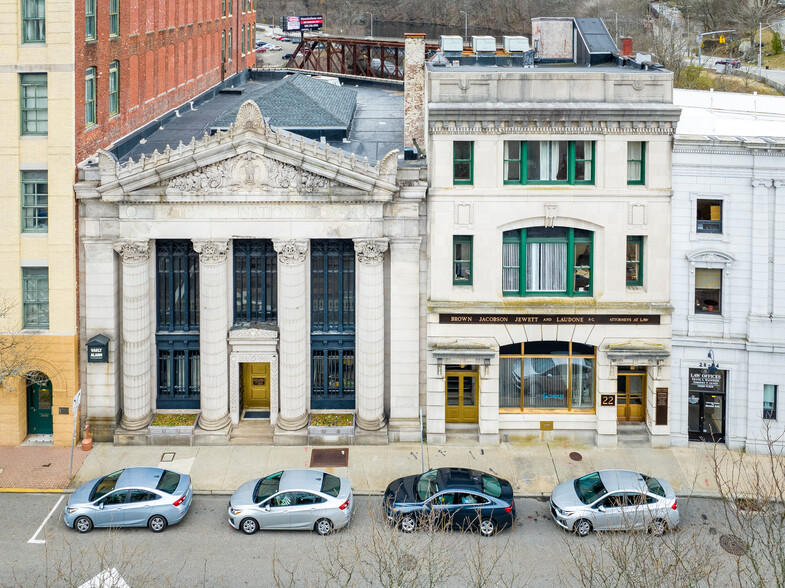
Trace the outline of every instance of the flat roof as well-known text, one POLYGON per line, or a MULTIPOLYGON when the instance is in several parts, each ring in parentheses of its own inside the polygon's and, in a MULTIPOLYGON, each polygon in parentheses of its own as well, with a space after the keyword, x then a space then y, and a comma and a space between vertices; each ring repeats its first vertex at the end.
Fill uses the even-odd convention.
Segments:
POLYGON ((531 73, 580 73, 578 72, 627 74, 638 75, 649 75, 653 73, 662 74, 671 74, 670 70, 658 67, 652 67, 645 69, 634 67, 622 67, 611 61, 593 65, 579 64, 572 62, 541 63, 536 61, 534 67, 525 67, 521 65, 493 65, 480 62, 480 57, 477 64, 467 64, 466 61, 470 58, 462 58, 463 64, 442 66, 437 66, 427 62, 427 66, 430 72, 439 73, 439 72, 464 71, 494 73, 516 72, 531 73))
MULTIPOLYGON (((201 139, 228 112, 236 112, 245 101, 289 74, 304 72, 283 70, 282 72, 251 72, 249 80, 238 83, 203 101, 194 100, 198 104, 192 110, 186 105, 179 109, 177 116, 161 117, 162 123, 155 129, 139 130, 124 139, 120 156, 113 145, 112 150, 122 162, 132 158, 136 161, 141 155, 150 156, 155 149, 162 153, 168 145, 175 150, 179 143, 188 144, 192 138, 201 139)), ((397 149, 403 152, 404 116, 403 84, 343 78, 343 87, 357 92, 356 107, 347 139, 340 141, 326 141, 332 148, 355 154, 361 159, 366 156, 371 165, 382 159, 390 150, 397 149)))
POLYGON ((754 137, 785 138, 785 96, 776 96, 692 90, 674 89, 674 104, 682 108, 682 113, 676 129, 676 136, 719 136, 743 138, 754 137))

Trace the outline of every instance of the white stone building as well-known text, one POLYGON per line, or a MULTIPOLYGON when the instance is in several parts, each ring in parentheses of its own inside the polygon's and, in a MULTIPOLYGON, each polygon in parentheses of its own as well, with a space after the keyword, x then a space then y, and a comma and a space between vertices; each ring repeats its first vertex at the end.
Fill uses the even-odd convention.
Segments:
POLYGON ((782 97, 677 90, 673 101, 684 109, 674 141, 673 167, 672 284, 673 323, 671 435, 673 445, 685 445, 690 441, 724 441, 729 447, 766 452, 769 437, 782 447, 785 422, 782 402, 785 385, 785 149, 785 109, 782 97))
POLYGON ((361 157, 270 128, 255 102, 244 101, 231 128, 197 139, 183 135, 227 109, 218 100, 242 102, 242 96, 222 95, 161 125, 173 133, 181 125, 179 148, 151 152, 156 135, 147 138, 147 157, 119 161, 111 153, 100 151, 96 161, 85 167, 76 187, 80 210, 82 336, 85 341, 101 334, 109 338, 107 362, 82 361, 88 420, 97 438, 123 443, 151 443, 150 419, 159 412, 200 412, 191 444, 226 444, 254 415, 267 425, 276 444, 306 443, 310 413, 323 411, 355 414, 356 434, 370 444, 417 437, 423 241, 421 211, 425 190, 423 166, 417 162, 407 167, 393 146, 369 162, 362 158, 362 129, 375 135, 375 149, 387 148, 378 137, 391 128, 400 151, 404 113, 400 96, 392 112, 378 112, 387 128, 368 118, 394 93, 381 89, 364 107, 360 99, 351 146, 361 157))
MULTIPOLYGON (((468 63, 426 67, 424 85, 428 179, 427 429, 429 442, 441 442, 453 435, 475 435, 484 443, 507 437, 539 439, 570 438, 606 446, 616 446, 620 429, 660 447, 669 443, 671 301, 670 296, 671 142, 680 110, 672 105, 672 75, 668 71, 620 66, 589 47, 575 48, 572 55, 584 55, 586 63, 489 67, 468 63)), ((565 36, 566 42, 581 42, 578 34, 565 36)))

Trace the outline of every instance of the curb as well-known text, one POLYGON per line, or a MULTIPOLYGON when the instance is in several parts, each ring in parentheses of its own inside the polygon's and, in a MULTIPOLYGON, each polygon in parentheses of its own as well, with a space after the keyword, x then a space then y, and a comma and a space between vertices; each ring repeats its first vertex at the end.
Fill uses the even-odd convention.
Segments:
POLYGON ((70 489, 58 489, 22 488, 0 488, 0 493, 67 493, 73 493, 74 490, 70 489))

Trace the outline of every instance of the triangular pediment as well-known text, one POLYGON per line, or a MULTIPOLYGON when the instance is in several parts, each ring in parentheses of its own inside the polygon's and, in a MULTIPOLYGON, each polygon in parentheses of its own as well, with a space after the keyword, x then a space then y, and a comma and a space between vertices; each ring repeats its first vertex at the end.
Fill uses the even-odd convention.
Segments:
POLYGON ((190 200, 231 201, 260 199, 265 200, 284 200, 310 198, 327 198, 388 200, 397 189, 396 180, 398 150, 392 151, 373 167, 368 161, 290 133, 272 130, 266 123, 255 103, 247 100, 240 109, 234 123, 228 130, 205 136, 199 141, 193 139, 187 146, 182 143, 175 149, 168 147, 161 153, 155 150, 151 156, 121 163, 107 151, 99 151, 99 168, 101 180, 98 190, 106 200, 190 200))

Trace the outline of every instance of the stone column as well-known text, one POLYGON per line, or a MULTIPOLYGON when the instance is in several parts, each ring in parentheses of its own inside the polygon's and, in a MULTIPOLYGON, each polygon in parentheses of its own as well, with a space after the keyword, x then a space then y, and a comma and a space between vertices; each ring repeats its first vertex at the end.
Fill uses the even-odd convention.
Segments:
POLYGON ((116 242, 113 247, 122 259, 122 396, 123 414, 120 426, 127 430, 136 430, 144 428, 149 424, 152 414, 152 393, 153 371, 151 360, 154 342, 154 334, 151 329, 152 323, 150 297, 154 291, 150 283, 148 264, 150 253, 149 240, 116 242))
POLYGON ((199 427, 208 431, 216 431, 229 425, 230 421, 228 410, 229 395, 228 384, 228 355, 227 330, 229 309, 226 291, 227 284, 226 271, 228 245, 227 241, 201 241, 193 240, 193 248, 199 254, 200 344, 200 410, 199 427))
POLYGON ((392 238, 390 245, 390 273, 395 278, 390 281, 390 369, 395 376, 390 383, 390 413, 389 427, 394 436, 390 439, 401 441, 419 441, 420 373, 420 263, 421 237, 412 238, 392 238))
MULTIPOLYGON (((750 315, 765 316, 769 314, 769 259, 770 255, 769 246, 770 233, 768 229, 769 225, 769 191, 772 185, 772 180, 753 180, 752 225, 751 259, 752 263, 752 282, 757 285, 750 288, 751 302, 750 315)), ((729 285, 723 283, 723 300, 729 300, 726 289, 729 285)), ((729 309, 723 307, 723 314, 729 309)))
POLYGON ((774 316, 782 320, 785 316, 785 207, 778 204, 785 201, 785 181, 777 180, 774 182, 775 194, 774 198, 777 204, 772 212, 774 216, 773 235, 769 236, 773 244, 773 255, 768 264, 772 267, 773 301, 772 308, 774 316))
POLYGON ((279 292, 278 297, 278 323, 280 336, 279 375, 280 411, 276 425, 284 430, 293 431, 303 428, 308 421, 307 404, 309 387, 307 378, 309 359, 307 355, 307 318, 306 291, 308 285, 305 262, 308 249, 308 240, 274 240, 273 245, 278 257, 279 292))
POLYGON ((356 255, 357 288, 356 299, 356 338, 355 343, 357 406, 357 423, 360 428, 367 430, 379 430, 385 425, 384 408, 384 300, 383 265, 384 252, 388 249, 388 239, 354 239, 356 255))

